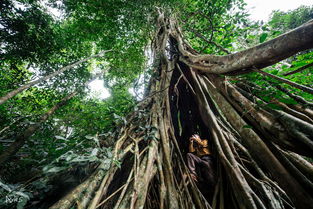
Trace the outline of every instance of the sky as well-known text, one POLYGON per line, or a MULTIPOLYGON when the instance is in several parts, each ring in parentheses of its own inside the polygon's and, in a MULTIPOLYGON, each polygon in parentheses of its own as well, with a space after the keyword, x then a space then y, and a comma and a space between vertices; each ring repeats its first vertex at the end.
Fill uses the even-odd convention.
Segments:
MULTIPOLYGON (((261 20, 266 21, 268 20, 270 15, 273 10, 277 10, 286 11, 295 9, 302 5, 311 6, 313 5, 313 0, 245 0, 247 4, 247 9, 250 14, 251 14, 250 18, 255 21, 261 20)), ((89 85, 89 86, 91 90, 91 94, 94 95, 98 95, 96 96, 100 99, 104 99, 109 97, 110 95, 108 91, 103 87, 103 81, 99 80, 96 80, 89 85)))
POLYGON ((104 87, 104 81, 99 79, 98 79, 94 81, 89 84, 90 93, 88 94, 92 97, 96 97, 100 99, 105 99, 109 97, 110 95, 109 91, 105 88, 104 87))
POLYGON ((277 10, 286 11, 295 9, 300 6, 302 5, 311 6, 313 5, 313 0, 244 0, 247 4, 247 8, 250 14, 251 14, 250 18, 253 20, 260 20, 267 21, 270 15, 273 10, 277 10))

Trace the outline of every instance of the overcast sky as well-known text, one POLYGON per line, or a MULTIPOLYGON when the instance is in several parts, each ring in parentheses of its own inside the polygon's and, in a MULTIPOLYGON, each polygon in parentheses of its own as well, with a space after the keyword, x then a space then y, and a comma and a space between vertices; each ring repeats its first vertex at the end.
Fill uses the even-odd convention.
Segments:
MULTIPOLYGON (((247 4, 247 9, 251 15, 250 18, 255 21, 260 20, 267 21, 270 15, 273 10, 277 10, 286 11, 295 9, 302 5, 312 6, 313 4, 313 0, 245 0, 247 4)), ((104 99, 110 96, 108 91, 103 87, 103 81, 101 80, 96 80, 90 84, 91 90, 91 91, 96 92, 98 92, 98 98, 103 99, 104 99)))
POLYGON ((250 18, 254 20, 262 20, 267 21, 271 12, 274 10, 277 10, 286 11, 295 9, 302 5, 312 6, 313 4, 313 0, 245 0, 247 4, 247 8, 250 14, 251 14, 250 18))

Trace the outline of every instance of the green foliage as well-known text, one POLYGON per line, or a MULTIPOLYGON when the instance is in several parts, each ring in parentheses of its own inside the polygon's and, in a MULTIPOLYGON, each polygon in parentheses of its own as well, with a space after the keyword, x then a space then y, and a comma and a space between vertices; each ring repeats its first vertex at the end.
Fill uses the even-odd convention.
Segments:
MULTIPOLYGON (((278 11, 274 11, 271 16, 271 18, 268 23, 256 22, 258 23, 249 23, 249 30, 244 32, 243 34, 246 39, 239 44, 243 45, 248 44, 248 46, 259 44, 255 40, 259 39, 259 43, 263 43, 265 41, 276 37, 281 34, 286 32, 299 26, 313 18, 313 7, 302 6, 296 9, 286 12, 278 11)), ((280 109, 282 108, 273 103, 273 98, 287 105, 294 105, 298 103, 296 101, 277 89, 274 85, 279 85, 289 91, 289 92, 302 97, 309 102, 313 102, 313 96, 289 85, 280 83, 273 79, 262 75, 258 73, 252 73, 238 77, 253 86, 256 86, 249 89, 251 94, 255 95, 266 102, 260 102, 259 105, 274 109, 280 109)), ((288 76, 284 76, 285 73, 293 71, 313 62, 313 53, 309 51, 307 52, 303 52, 293 57, 291 57, 281 63, 277 64, 266 69, 267 72, 287 79, 293 82, 307 86, 312 87, 313 82, 312 77, 312 67, 298 73, 288 76)))
MULTIPOLYGON (((266 103, 260 103, 259 105, 275 109, 282 109, 277 104, 272 103, 274 99, 285 104, 290 105, 294 105, 299 103, 284 93, 275 88, 275 85, 279 85, 284 88, 288 90, 289 92, 301 97, 310 102, 313 101, 312 95, 290 86, 291 85, 283 84, 272 78, 264 76, 259 73, 251 73, 239 77, 239 80, 242 81, 247 82, 250 86, 249 90, 251 94, 255 95, 264 101, 266 103)), ((313 62, 312 52, 308 52, 310 53, 303 54, 296 57, 296 61, 293 61, 291 67, 287 67, 287 65, 283 65, 277 64, 273 66, 266 69, 265 71, 274 75, 285 78, 293 82, 307 86, 313 87, 312 69, 308 68, 308 69, 302 72, 287 76, 282 75, 285 73, 292 71, 306 64, 313 62)), ((235 83, 239 81, 236 79, 235 83)))
POLYGON ((271 16, 271 18, 269 22, 269 25, 277 30, 282 32, 286 32, 288 30, 293 29, 299 26, 312 19, 313 19, 313 7, 311 6, 301 6, 299 8, 285 12, 279 11, 274 11, 271 16))
POLYGON ((56 24, 52 17, 46 13, 37 1, 15 1, 5 0, 0 3, 1 16, 0 21, 1 26, 0 31, 1 48, 0 55, 0 60, 12 60, 18 63, 21 59, 32 62, 34 61, 47 59, 52 53, 60 47, 56 37, 57 37, 56 24))
POLYGON ((201 1, 188 1, 181 7, 185 8, 179 11, 183 24, 183 29, 187 32, 186 37, 193 47, 200 52, 210 54, 226 54, 222 49, 223 48, 230 50, 234 47, 234 40, 239 37, 244 29, 243 27, 246 23, 248 15, 243 10, 245 3, 240 0, 223 0, 205 1, 199 0, 201 1), (196 34, 201 34, 202 37, 196 34))
POLYGON ((267 33, 262 33, 260 37, 260 43, 263 43, 266 39, 268 35, 267 33))
POLYGON ((260 21, 254 22, 249 20, 245 18, 241 18, 240 20, 242 24, 237 26, 241 29, 237 31, 238 35, 236 39, 233 39, 233 48, 239 50, 246 49, 247 47, 251 47, 264 42, 265 41, 272 39, 303 24, 313 18, 313 11, 312 7, 306 6, 300 6, 299 8, 285 12, 277 10, 272 12, 270 20, 267 22, 260 21))
POLYGON ((92 148, 86 149, 88 150, 83 153, 76 153, 71 150, 63 154, 59 157, 49 164, 44 166, 43 169, 43 173, 49 175, 68 169, 76 165, 77 164, 84 164, 96 162, 100 163, 100 162, 104 163, 104 169, 108 169, 113 161, 113 156, 110 148, 106 148, 94 147, 96 148, 92 148))

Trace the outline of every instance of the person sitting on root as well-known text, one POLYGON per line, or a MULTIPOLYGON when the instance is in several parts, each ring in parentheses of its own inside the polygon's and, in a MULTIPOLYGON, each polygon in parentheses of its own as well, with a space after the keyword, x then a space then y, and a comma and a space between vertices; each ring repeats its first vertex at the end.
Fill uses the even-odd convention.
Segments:
POLYGON ((208 140, 206 139, 201 139, 196 133, 189 138, 190 143, 189 144, 189 153, 187 153, 187 162, 191 175, 191 177, 195 182, 200 183, 204 183, 208 184, 211 188, 213 188, 215 184, 214 180, 215 176, 214 173, 215 173, 213 164, 213 157, 209 149, 208 144, 208 140))

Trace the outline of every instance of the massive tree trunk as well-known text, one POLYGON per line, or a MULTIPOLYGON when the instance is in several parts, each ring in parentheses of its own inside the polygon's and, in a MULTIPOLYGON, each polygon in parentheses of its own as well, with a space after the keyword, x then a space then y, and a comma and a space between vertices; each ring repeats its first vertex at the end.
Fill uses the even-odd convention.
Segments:
POLYGON ((197 73, 193 68, 212 73, 224 73, 233 72, 242 73, 244 69, 259 68, 272 64, 299 51, 312 46, 312 22, 274 40, 248 50, 224 57, 219 57, 214 64, 209 64, 209 59, 214 61, 216 57, 198 55, 182 38, 181 33, 175 21, 169 19, 159 18, 157 34, 153 44, 155 68, 149 86, 149 92, 146 97, 127 118, 127 123, 121 127, 117 138, 113 135, 104 140, 114 141, 114 159, 109 169, 105 170, 101 163, 94 174, 70 193, 54 204, 51 208, 160 208, 242 208, 252 209, 261 208, 295 208, 304 209, 313 208, 313 166, 297 153, 312 157, 312 124, 288 113, 256 107, 253 102, 234 86, 218 75, 197 73), (195 183, 191 178, 185 161, 188 147, 188 138, 197 131, 204 138, 208 138, 216 161, 216 187, 209 187, 204 183, 195 183), (270 58, 266 52, 262 60, 254 58, 244 59, 242 58, 262 54, 262 50, 273 52, 270 58), (284 46, 284 40, 297 36, 301 42, 294 42, 288 47, 284 46), (116 160, 122 163, 121 169, 116 165, 116 160), (232 59, 240 59, 240 62, 231 62, 232 59), (272 51, 273 43, 277 51, 272 51), (223 60, 228 62, 221 63, 217 60, 223 60), (228 70, 219 71, 220 67, 228 70))

